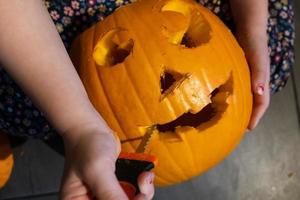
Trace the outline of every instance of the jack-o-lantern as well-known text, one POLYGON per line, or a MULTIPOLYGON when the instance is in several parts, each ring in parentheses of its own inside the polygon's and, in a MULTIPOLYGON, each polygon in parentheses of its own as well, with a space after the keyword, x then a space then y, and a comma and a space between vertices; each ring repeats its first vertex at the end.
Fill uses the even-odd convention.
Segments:
POLYGON ((251 112, 252 104, 249 70, 244 54, 232 34, 218 18, 205 8, 190 0, 142 0, 120 8, 101 22, 90 28, 74 41, 71 53, 71 57, 85 86, 87 92, 92 103, 109 125, 118 135, 122 144, 122 150, 128 152, 135 152, 148 127, 157 127, 145 149, 146 153, 154 154, 158 159, 158 164, 155 170, 156 176, 156 185, 168 185, 181 182, 204 172, 222 160, 230 153, 239 142, 247 126, 251 112))

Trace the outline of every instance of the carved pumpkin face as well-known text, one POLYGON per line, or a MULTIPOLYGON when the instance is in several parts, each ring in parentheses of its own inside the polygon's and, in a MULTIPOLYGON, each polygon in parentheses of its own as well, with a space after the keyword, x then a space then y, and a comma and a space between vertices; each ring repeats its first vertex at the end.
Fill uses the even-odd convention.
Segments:
POLYGON ((159 163, 155 170, 156 176, 156 185, 168 185, 181 182, 202 173, 216 164, 232 151, 241 138, 247 125, 251 113, 252 101, 250 89, 250 80, 248 67, 243 53, 231 33, 216 16, 206 9, 189 0, 142 0, 118 9, 111 15, 85 32, 75 41, 71 52, 71 56, 85 86, 90 99, 95 107, 113 130, 117 133, 122 143, 122 150, 128 152, 134 152, 141 140, 147 127, 152 126, 157 127, 146 149, 146 153, 151 153, 158 157, 159 163))

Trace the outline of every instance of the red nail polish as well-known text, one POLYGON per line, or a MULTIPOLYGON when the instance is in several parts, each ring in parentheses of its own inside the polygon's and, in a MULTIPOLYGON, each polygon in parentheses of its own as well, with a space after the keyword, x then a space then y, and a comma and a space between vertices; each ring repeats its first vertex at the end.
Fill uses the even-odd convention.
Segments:
POLYGON ((257 87, 256 92, 258 95, 263 95, 265 89, 263 84, 259 84, 257 87))
POLYGON ((153 180, 154 179, 150 180, 149 184, 153 184, 153 180))
POLYGON ((154 175, 152 174, 151 174, 148 179, 148 183, 151 184, 153 184, 154 179, 154 175))

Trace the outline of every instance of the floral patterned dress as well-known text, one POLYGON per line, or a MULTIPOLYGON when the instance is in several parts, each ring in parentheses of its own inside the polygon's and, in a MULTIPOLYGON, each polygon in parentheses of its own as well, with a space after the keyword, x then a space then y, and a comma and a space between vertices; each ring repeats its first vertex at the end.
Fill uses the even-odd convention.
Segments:
MULTIPOLYGON (((41 138, 46 139, 56 134, 56 132, 51 126, 40 111, 35 107, 29 97, 27 97, 10 76, 6 72, 0 65, 0 132, 22 137, 41 138)), ((269 18, 268 23, 269 47, 271 64, 270 69, 271 73, 270 82, 270 88, 272 93, 279 91, 284 87, 289 76, 291 68, 294 62, 294 39, 295 35, 294 28, 294 15, 292 7, 288 0, 269 0, 269 18)), ((67 49, 69 49, 72 41, 77 35, 95 23, 103 19, 110 14, 117 8, 123 5, 129 4, 133 0, 44 0, 50 15, 67 49)), ((216 14, 228 27, 233 28, 234 26, 231 16, 230 7, 227 0, 198 0, 198 2, 206 7, 216 14)))

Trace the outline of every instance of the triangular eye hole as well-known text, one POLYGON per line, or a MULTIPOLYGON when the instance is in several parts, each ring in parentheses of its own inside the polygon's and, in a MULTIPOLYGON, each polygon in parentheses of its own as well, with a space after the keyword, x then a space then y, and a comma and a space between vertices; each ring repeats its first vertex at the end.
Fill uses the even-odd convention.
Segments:
POLYGON ((162 96, 162 99, 167 95, 173 91, 174 91, 174 89, 178 87, 188 76, 187 74, 182 74, 172 70, 165 70, 161 73, 160 80, 160 88, 162 96))

